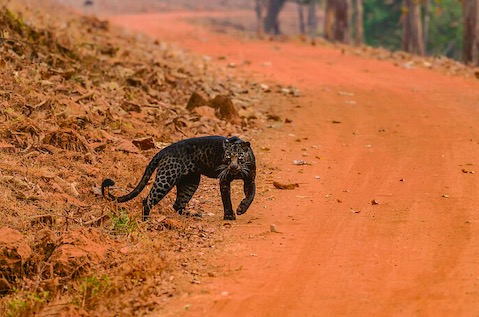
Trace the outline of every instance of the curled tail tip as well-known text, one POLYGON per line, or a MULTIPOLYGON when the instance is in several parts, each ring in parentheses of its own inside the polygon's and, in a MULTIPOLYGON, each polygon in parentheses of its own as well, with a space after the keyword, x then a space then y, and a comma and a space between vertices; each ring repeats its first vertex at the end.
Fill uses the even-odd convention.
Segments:
POLYGON ((108 192, 106 192, 106 189, 109 187, 114 185, 115 183, 114 181, 108 178, 104 180, 101 185, 101 192, 103 196, 109 195, 108 194, 108 192))
POLYGON ((113 186, 115 183, 112 179, 106 178, 102 183, 102 187, 113 186))

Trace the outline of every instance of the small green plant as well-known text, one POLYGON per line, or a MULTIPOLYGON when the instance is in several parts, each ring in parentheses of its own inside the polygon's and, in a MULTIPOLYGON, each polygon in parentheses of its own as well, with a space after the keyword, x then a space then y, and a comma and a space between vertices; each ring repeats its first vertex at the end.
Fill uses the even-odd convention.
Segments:
POLYGON ((125 208, 120 208, 116 211, 111 211, 112 227, 113 231, 120 234, 126 234, 130 233, 136 229, 137 227, 137 222, 131 220, 129 215, 125 208))
POLYGON ((94 275, 84 278, 78 288, 79 294, 78 298, 73 302, 77 305, 85 309, 91 309, 95 307, 101 299, 101 295, 106 294, 110 289, 111 284, 110 280, 108 276, 104 275, 100 277, 94 275))
POLYGON ((13 12, 7 9, 3 9, 3 14, 6 19, 6 21, 12 29, 13 29, 20 34, 23 35, 24 30, 25 28, 25 24, 22 18, 13 12))
POLYGON ((49 292, 42 292, 38 293, 30 292, 18 291, 13 296, 11 300, 6 303, 6 317, 14 317, 31 316, 33 313, 38 311, 50 298, 49 292))

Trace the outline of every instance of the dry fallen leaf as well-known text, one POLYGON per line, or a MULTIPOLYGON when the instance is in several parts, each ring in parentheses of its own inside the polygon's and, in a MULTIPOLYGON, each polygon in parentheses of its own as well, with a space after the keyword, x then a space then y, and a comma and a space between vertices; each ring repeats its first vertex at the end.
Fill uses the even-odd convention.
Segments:
POLYGON ((60 192, 66 193, 77 198, 80 196, 80 195, 76 188, 75 183, 72 183, 68 182, 57 176, 55 176, 54 179, 55 183, 59 186, 60 192))
POLYGON ((299 184, 298 183, 284 184, 274 181, 273 180, 273 184, 275 188, 285 190, 292 190, 299 186, 299 184))
POLYGON ((350 207, 350 211, 354 213, 360 213, 360 210, 356 210, 350 207))
POLYGON ((275 224, 271 224, 270 227, 270 231, 274 233, 278 233, 277 229, 275 224))

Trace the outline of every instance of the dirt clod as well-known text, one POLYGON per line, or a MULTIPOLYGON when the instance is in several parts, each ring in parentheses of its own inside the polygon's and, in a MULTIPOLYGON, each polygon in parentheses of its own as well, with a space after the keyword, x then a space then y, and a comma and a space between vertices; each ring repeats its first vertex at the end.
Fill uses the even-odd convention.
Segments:
POLYGON ((230 97, 225 95, 218 95, 209 102, 210 107, 214 108, 219 118, 238 125, 241 121, 238 112, 233 103, 230 97))

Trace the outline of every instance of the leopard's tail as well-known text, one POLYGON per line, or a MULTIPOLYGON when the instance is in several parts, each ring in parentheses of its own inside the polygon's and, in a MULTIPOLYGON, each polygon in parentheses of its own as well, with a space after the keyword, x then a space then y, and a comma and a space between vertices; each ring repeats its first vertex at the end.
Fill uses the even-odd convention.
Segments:
POLYGON ((113 180, 108 178, 103 181, 101 185, 101 192, 104 198, 108 198, 113 201, 121 203, 128 201, 138 196, 147 184, 153 173, 156 169, 158 167, 158 163, 162 152, 158 152, 152 159, 146 168, 144 173, 140 181, 134 189, 129 193, 125 195, 117 197, 113 195, 109 192, 109 187, 114 185, 115 183, 113 180))

